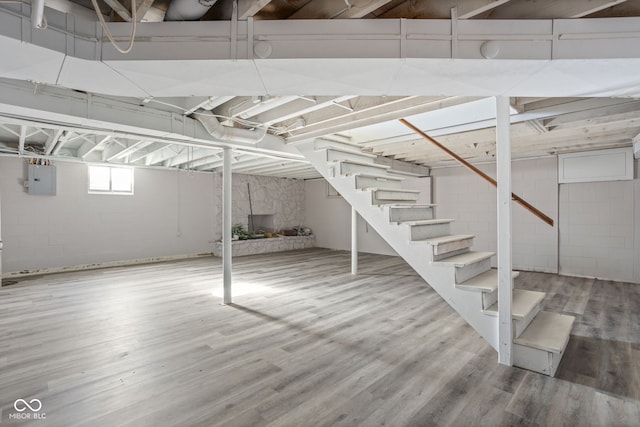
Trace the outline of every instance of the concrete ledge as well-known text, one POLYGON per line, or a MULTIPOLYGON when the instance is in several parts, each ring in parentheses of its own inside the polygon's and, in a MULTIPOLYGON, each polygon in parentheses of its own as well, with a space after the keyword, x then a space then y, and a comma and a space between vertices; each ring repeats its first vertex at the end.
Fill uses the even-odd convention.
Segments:
MULTIPOLYGON (((315 247, 315 236, 287 236, 271 238, 244 240, 237 240, 232 242, 232 256, 240 256, 285 251, 297 249, 303 249, 315 247)), ((214 244, 213 252, 214 256, 222 257, 222 242, 219 241, 214 244)))

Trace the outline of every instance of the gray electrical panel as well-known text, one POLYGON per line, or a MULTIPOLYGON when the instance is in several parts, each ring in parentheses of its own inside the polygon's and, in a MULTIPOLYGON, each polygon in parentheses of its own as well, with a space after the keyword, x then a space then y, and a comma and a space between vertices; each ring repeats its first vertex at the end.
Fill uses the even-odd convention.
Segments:
POLYGON ((28 164, 28 173, 27 190, 29 194, 38 195, 49 195, 53 196, 56 195, 56 167, 49 165, 38 165, 28 164))

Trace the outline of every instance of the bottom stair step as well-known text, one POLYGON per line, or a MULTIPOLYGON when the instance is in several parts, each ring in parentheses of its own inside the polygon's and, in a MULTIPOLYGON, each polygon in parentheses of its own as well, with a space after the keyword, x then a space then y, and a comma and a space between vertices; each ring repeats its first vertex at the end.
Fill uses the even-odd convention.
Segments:
POLYGON ((513 362, 515 366, 551 376, 555 375, 568 343, 575 318, 570 316, 541 311, 519 337, 514 340, 513 351, 513 362))
POLYGON ((571 316, 548 312, 541 310, 525 331, 513 342, 516 344, 556 353, 563 351, 569 339, 570 334, 575 318, 571 316))

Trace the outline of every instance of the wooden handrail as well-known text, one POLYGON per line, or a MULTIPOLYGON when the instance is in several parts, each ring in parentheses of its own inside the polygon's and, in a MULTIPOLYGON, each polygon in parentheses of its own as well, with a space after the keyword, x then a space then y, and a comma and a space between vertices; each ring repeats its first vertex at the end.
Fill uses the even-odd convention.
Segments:
MULTIPOLYGON (((497 181, 477 168, 449 149, 432 138, 405 119, 399 119, 400 122, 428 141, 442 150, 458 161, 461 165, 474 172, 494 186, 497 187, 497 181)), ((553 219, 548 216, 524 200, 516 194, 512 193, 512 199, 546 223, 553 227, 554 223, 553 219)))

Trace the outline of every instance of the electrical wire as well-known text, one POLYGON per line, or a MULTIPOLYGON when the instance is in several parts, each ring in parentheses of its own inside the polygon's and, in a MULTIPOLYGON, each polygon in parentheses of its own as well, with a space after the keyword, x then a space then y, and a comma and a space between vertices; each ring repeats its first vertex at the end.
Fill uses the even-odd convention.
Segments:
POLYGON ((119 52, 123 54, 127 54, 132 50, 134 42, 137 24, 136 8, 136 1, 131 1, 131 15, 132 25, 130 37, 127 47, 124 49, 118 46, 103 17, 96 0, 90 0, 98 17, 102 27, 109 40, 115 49, 119 52))

